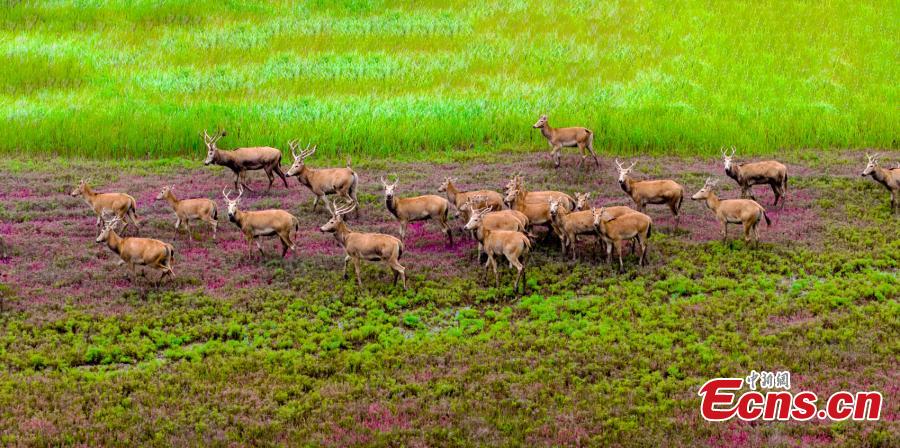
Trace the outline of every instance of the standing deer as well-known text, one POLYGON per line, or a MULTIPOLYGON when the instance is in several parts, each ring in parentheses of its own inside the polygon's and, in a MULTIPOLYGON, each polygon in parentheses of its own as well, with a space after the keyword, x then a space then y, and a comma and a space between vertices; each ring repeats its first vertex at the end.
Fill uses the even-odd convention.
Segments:
MULTIPOLYGON (((505 230, 522 232, 528 235, 529 223, 527 216, 516 210, 505 209, 498 211, 491 211, 482 217, 482 225, 486 228, 493 230, 505 230)), ((470 196, 467 200, 461 207, 461 211, 466 211, 469 217, 474 211, 484 209, 491 210, 491 207, 486 207, 482 205, 487 201, 483 196, 470 196)), ((477 258, 480 262, 483 251, 481 227, 476 230, 472 231, 473 237, 478 243, 477 258)))
POLYGON ((753 199, 736 199, 720 200, 712 189, 719 183, 708 177, 702 189, 692 196, 691 200, 704 200, 709 209, 713 211, 722 228, 721 232, 723 241, 727 241, 727 227, 728 223, 737 224, 743 224, 745 242, 750 244, 752 232, 754 243, 758 246, 759 235, 757 226, 764 218, 768 227, 772 224, 763 207, 753 199))
POLYGON ((107 212, 114 214, 124 225, 122 232, 129 224, 133 225, 139 232, 140 226, 139 220, 136 214, 136 201, 132 196, 122 193, 100 193, 94 192, 85 179, 82 179, 79 184, 71 193, 72 197, 82 196, 84 201, 97 215, 97 220, 96 225, 100 228, 103 214, 107 212))
POLYGON ((492 190, 476 190, 465 192, 459 191, 454 184, 455 179, 447 176, 444 181, 438 189, 438 192, 446 192, 448 199, 462 216, 467 223, 470 212, 465 212, 460 208, 471 198, 477 196, 481 196, 483 205, 478 205, 479 208, 484 207, 490 207, 493 211, 498 211, 504 208, 502 195, 492 190))
MULTIPOLYGON (((351 168, 351 162, 348 157, 346 168, 338 168, 316 169, 310 168, 305 165, 305 159, 313 155, 317 149, 317 145, 310 149, 310 145, 298 154, 296 150, 298 146, 296 139, 288 143, 294 160, 292 165, 285 175, 289 177, 296 176, 300 184, 306 186, 315 196, 312 210, 315 211, 320 200, 324 201, 326 194, 337 194, 346 200, 358 204, 357 196, 358 176, 351 168)), ((359 208, 355 207, 357 218, 359 214, 359 208)))
POLYGON ((213 232, 213 240, 216 239, 218 221, 217 208, 216 203, 209 199, 204 198, 188 199, 177 199, 173 192, 174 186, 164 186, 160 193, 156 196, 156 200, 166 200, 174 211, 176 215, 175 230, 178 231, 182 222, 185 224, 189 238, 193 240, 190 220, 198 220, 206 222, 212 226, 213 232))
POLYGON ((581 167, 585 162, 589 151, 594 160, 598 168, 600 164, 593 146, 594 135, 592 131, 586 128, 582 127, 552 128, 549 124, 547 115, 541 115, 537 122, 533 126, 533 128, 539 128, 542 134, 549 144, 551 148, 551 152, 556 168, 560 168, 560 151, 562 147, 578 147, 582 153, 582 157, 576 168, 581 167))
POLYGON ((868 162, 860 176, 870 176, 889 190, 891 198, 891 212, 893 213, 895 209, 900 210, 900 199, 897 198, 900 196, 900 163, 894 168, 883 168, 878 166, 878 154, 872 155, 867 154, 868 162))
POLYGON ((520 175, 515 175, 506 185, 506 195, 505 203, 511 207, 509 199, 512 197, 511 192, 518 189, 523 191, 525 195, 525 202, 532 203, 544 203, 551 198, 560 200, 561 204, 570 210, 576 209, 577 201, 567 194, 563 192, 550 190, 546 191, 527 191, 524 182, 524 178, 520 175))
POLYGON ((332 212, 332 218, 324 225, 319 230, 324 233, 333 233, 338 243, 345 251, 343 279, 348 279, 347 266, 352 259, 354 265, 358 286, 362 289, 359 260, 382 261, 389 266, 394 273, 393 285, 396 285, 398 275, 401 279, 403 288, 407 289, 405 269, 399 262, 404 250, 404 245, 402 241, 394 236, 377 233, 369 233, 353 232, 342 217, 357 206, 355 202, 338 206, 336 204, 329 208, 326 201, 326 207, 332 212))
POLYGON ((726 174, 737 182, 741 188, 741 197, 755 199, 752 195, 751 187, 754 185, 765 184, 771 185, 774 195, 773 207, 777 205, 781 198, 782 208, 784 204, 784 196, 787 188, 788 180, 787 167, 781 163, 773 160, 739 164, 734 164, 733 159, 736 149, 732 146, 731 154, 727 154, 723 148, 722 153, 726 174))
POLYGON ((494 230, 483 225, 483 219, 491 211, 487 208, 474 211, 465 227, 468 230, 477 230, 476 233, 488 257, 485 268, 492 267, 495 277, 495 287, 499 287, 499 275, 495 255, 504 255, 512 267, 516 268, 517 274, 513 290, 518 294, 518 285, 521 280, 523 295, 527 289, 525 274, 525 263, 523 259, 531 248, 531 240, 523 233, 518 231, 502 230, 494 230))
POLYGON ((531 226, 536 225, 546 225, 552 231, 548 233, 555 233, 559 234, 559 230, 556 228, 550 215, 550 206, 548 200, 555 198, 551 196, 547 196, 543 202, 527 202, 525 190, 517 187, 509 191, 505 199, 509 203, 512 210, 515 210, 525 215, 528 219, 531 226))
POLYGON ((115 228, 120 221, 119 217, 112 215, 105 215, 101 218, 104 222, 104 226, 96 239, 96 243, 106 243, 107 247, 121 257, 120 264, 127 264, 133 279, 136 274, 135 265, 143 265, 161 271, 159 282, 167 275, 174 277, 172 266, 174 259, 174 249, 172 245, 155 239, 132 237, 121 237, 116 233, 115 228))
MULTIPOLYGON (((227 205, 229 220, 240 228, 248 243, 248 252, 252 254, 253 241, 258 237, 277 235, 280 239, 282 247, 282 257, 285 257, 288 249, 295 250, 295 247, 290 237, 291 231, 299 231, 299 220, 287 211, 274 209, 258 211, 243 211, 238 209, 238 203, 244 191, 239 189, 239 194, 235 199, 231 199, 229 192, 223 189, 223 196, 227 205)), ((262 258, 263 251, 257 239, 256 245, 262 258)))
POLYGON ((246 182, 246 172, 253 170, 264 170, 269 180, 266 192, 270 190, 273 184, 275 173, 281 178, 286 188, 288 187, 285 175, 282 171, 280 166, 282 155, 280 150, 270 147, 246 147, 228 151, 218 149, 216 144, 227 133, 223 130, 211 138, 205 130, 202 135, 207 149, 207 155, 203 165, 213 164, 227 167, 232 170, 235 176, 234 185, 235 190, 245 188, 249 191, 253 191, 246 182))
POLYGON ((590 234, 597 234, 597 228, 594 224, 594 218, 591 210, 573 211, 571 212, 564 207, 560 206, 560 201, 553 199, 549 199, 549 212, 554 223, 554 227, 559 233, 561 244, 562 254, 566 255, 566 248, 568 247, 572 254, 573 261, 577 260, 576 251, 577 236, 581 235, 590 234))
POLYGON ((643 266, 646 262, 646 256, 648 248, 648 240, 651 235, 652 227, 652 221, 650 217, 637 211, 617 216, 611 214, 601 207, 600 209, 591 209, 594 219, 594 223, 601 237, 605 241, 607 250, 607 260, 611 259, 612 248, 615 247, 620 264, 620 271, 624 270, 622 256, 623 242, 629 240, 636 239, 641 251, 639 265, 643 266))
POLYGON ((680 221, 679 211, 683 201, 683 187, 675 181, 669 180, 654 180, 638 181, 630 176, 635 163, 626 168, 616 159, 618 174, 618 182, 623 191, 631 197, 638 211, 643 213, 647 204, 667 204, 676 219, 676 229, 679 225, 680 221))
POLYGON ((406 231, 409 222, 432 219, 437 221, 447 236, 449 245, 453 246, 453 236, 448 222, 449 214, 449 203, 447 199, 436 195, 427 195, 405 198, 396 198, 394 191, 399 179, 395 180, 393 184, 388 184, 382 176, 380 180, 385 190, 385 202, 387 210, 400 222, 400 239, 405 240, 406 231))

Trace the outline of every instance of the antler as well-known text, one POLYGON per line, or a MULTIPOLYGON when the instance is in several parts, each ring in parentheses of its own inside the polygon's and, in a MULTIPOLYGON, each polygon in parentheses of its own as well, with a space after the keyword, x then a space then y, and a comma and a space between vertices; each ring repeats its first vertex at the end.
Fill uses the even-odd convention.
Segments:
POLYGON ((236 198, 232 200, 230 197, 230 189, 226 194, 226 189, 223 188, 223 195, 228 202, 234 202, 240 199, 243 193, 243 187, 239 188, 239 194, 236 198))
POLYGON ((398 184, 399 180, 399 176, 395 174, 394 175, 396 180, 395 180, 393 184, 388 184, 385 180, 383 176, 380 176, 380 181, 385 188, 390 187, 394 187, 398 184))
POLYGON ((310 147, 311 143, 309 143, 306 149, 304 149, 301 153, 301 158, 303 159, 307 158, 311 156, 316 152, 317 146, 318 145, 312 146, 311 150, 310 147))
POLYGON ((298 155, 297 155, 296 151, 298 140, 299 139, 293 139, 288 142, 289 148, 294 159, 298 159, 298 155))
POLYGON ((734 146, 731 147, 731 152, 730 157, 733 157, 735 155, 736 151, 736 147, 734 146))
POLYGON ((335 207, 333 214, 336 216, 341 216, 348 213, 353 210, 356 206, 356 201, 350 201, 338 207, 335 207))

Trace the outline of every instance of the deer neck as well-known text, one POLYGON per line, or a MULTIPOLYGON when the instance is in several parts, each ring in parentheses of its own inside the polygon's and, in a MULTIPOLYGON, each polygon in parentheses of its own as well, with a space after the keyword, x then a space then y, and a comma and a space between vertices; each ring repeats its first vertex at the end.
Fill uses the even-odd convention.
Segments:
POLYGON ((714 192, 710 192, 707 197, 706 200, 707 207, 714 211, 716 211, 720 205, 720 201, 716 194, 714 192))
POLYGON ((235 160, 231 153, 231 151, 227 151, 216 148, 213 159, 213 164, 230 167, 234 167, 237 165, 235 160))
POLYGON ((736 180, 740 178, 741 174, 739 165, 732 163, 732 165, 727 169, 725 171, 728 176, 736 180))
POLYGON ((551 127, 550 127, 549 123, 544 123, 540 128, 542 135, 547 139, 552 139, 555 129, 551 127))
POLYGON ((336 226, 335 237, 339 244, 345 248, 347 239, 353 231, 349 227, 342 219, 336 226))
POLYGON ((239 227, 243 228, 242 222, 244 217, 244 212, 239 209, 235 211, 234 215, 229 215, 229 220, 236 224, 239 227))
POLYGON ((180 201, 179 201, 171 191, 169 191, 164 197, 164 198, 170 205, 173 209, 176 209, 180 201))
POLYGON ((87 204, 93 206, 93 203, 97 195, 92 189, 89 185, 85 185, 82 191, 82 195, 84 199, 87 204))
POLYGON ((623 190, 625 192, 630 195, 632 194, 633 189, 633 185, 635 182, 635 180, 629 176, 626 176, 623 182, 620 182, 620 186, 623 190))
POLYGON ((310 183, 309 179, 310 175, 315 171, 304 164, 304 163, 301 168, 296 175, 300 183, 307 186, 310 186, 310 183))
POLYGON ((448 184, 446 190, 449 201, 452 202, 455 206, 456 202, 456 197, 459 192, 459 190, 451 183, 453 182, 448 182, 448 184))
POLYGON ((880 183, 887 185, 887 181, 890 174, 888 169, 876 165, 871 174, 874 179, 880 183))
POLYGON ((387 210, 395 217, 399 218, 398 214, 397 205, 398 201, 394 195, 386 196, 385 202, 387 210))
POLYGON ((107 245, 111 250, 117 254, 121 255, 121 247, 125 239, 117 235, 117 233, 113 230, 111 228, 107 240, 107 245))

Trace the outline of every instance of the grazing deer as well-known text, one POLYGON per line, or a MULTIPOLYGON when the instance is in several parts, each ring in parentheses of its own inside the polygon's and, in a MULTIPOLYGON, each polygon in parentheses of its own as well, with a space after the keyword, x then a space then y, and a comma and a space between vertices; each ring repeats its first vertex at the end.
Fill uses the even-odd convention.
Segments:
POLYGON ((549 199, 549 212, 554 223, 554 227, 559 233, 562 252, 565 256, 567 247, 571 250, 573 261, 577 259, 576 253, 577 236, 587 234, 597 234, 597 229, 594 223, 594 218, 591 210, 575 211, 570 212, 569 210, 561 206, 559 201, 554 199, 549 199))
POLYGON ((487 208, 473 211, 473 212, 465 227, 468 230, 477 230, 476 235, 480 240, 488 259, 484 268, 492 267, 495 277, 495 287, 499 287, 499 274, 494 256, 502 254, 517 271, 517 275, 514 285, 514 291, 518 294, 518 285, 521 279, 523 295, 527 288, 525 276, 525 263, 523 259, 531 248, 531 240, 523 233, 519 231, 501 230, 494 230, 483 225, 483 219, 491 211, 487 208))
POLYGON ((160 193, 156 196, 156 200, 166 200, 174 211, 176 215, 175 230, 178 231, 182 222, 185 224, 189 238, 192 239, 191 225, 190 220, 198 220, 206 222, 212 226, 213 232, 213 240, 216 239, 218 221, 217 206, 215 202, 209 199, 204 198, 188 199, 177 199, 173 192, 174 186, 164 186, 160 193))
POLYGON ((726 174, 737 182, 741 188, 741 197, 755 199, 752 195, 751 186, 762 184, 769 184, 773 190, 774 196, 773 206, 777 205, 780 198, 783 207, 788 181, 788 175, 786 166, 774 160, 739 164, 734 164, 733 159, 736 149, 732 146, 730 156, 723 148, 722 153, 726 174))
POLYGON ((622 256, 623 242, 629 240, 636 239, 641 250, 639 265, 643 266, 646 262, 646 255, 648 248, 648 240, 651 235, 652 227, 652 219, 648 216, 637 211, 623 214, 617 217, 606 211, 603 207, 599 209, 591 208, 594 219, 594 224, 601 237, 606 242, 607 260, 611 259, 612 248, 615 246, 620 264, 620 271, 624 270, 622 256))
POLYGON ((713 211, 722 227, 722 238, 724 243, 727 239, 727 227, 728 223, 737 224, 743 224, 745 242, 750 243, 752 234, 756 246, 759 240, 758 225, 764 218, 768 226, 772 225, 764 207, 752 199, 736 199, 720 200, 712 189, 719 183, 710 178, 706 180, 704 187, 692 196, 691 200, 704 200, 709 209, 713 211))
POLYGON ((680 219, 679 211, 683 201, 683 187, 675 181, 669 180, 654 180, 638 181, 630 176, 635 163, 626 168, 616 159, 618 174, 618 182, 623 191, 631 197, 635 204, 638 212, 643 213, 647 204, 667 204, 676 219, 676 229, 679 225, 680 219))
MULTIPOLYGON (((223 194, 227 207, 229 220, 239 227, 248 242, 248 252, 252 254, 253 241, 258 237, 277 235, 280 239, 282 247, 282 257, 285 257, 288 249, 295 250, 295 247, 290 237, 291 231, 299 231, 299 220, 287 211, 275 209, 256 211, 243 211, 238 209, 238 203, 244 191, 239 189, 239 195, 234 199, 230 199, 230 194, 223 189, 223 194)), ((262 257, 263 251, 257 239, 256 245, 262 257)))
MULTIPOLYGON (((529 223, 527 216, 520 212, 515 210, 504 209, 499 211, 490 211, 482 217, 482 225, 486 228, 493 230, 505 230, 522 232, 528 235, 529 223)), ((486 201, 485 196, 470 196, 467 200, 461 207, 461 211, 466 211, 469 218, 474 211, 483 209, 492 210, 492 208, 483 205, 486 201)), ((473 237, 478 242, 477 259, 481 261, 481 255, 483 252, 481 228, 472 231, 473 237)))
POLYGON ((119 217, 112 215, 105 215, 100 218, 104 221, 104 225, 95 243, 106 243, 107 247, 121 257, 120 264, 126 264, 133 278, 136 274, 135 265, 143 265, 161 271, 160 281, 167 275, 174 277, 172 266, 175 251, 172 245, 155 239, 132 237, 121 237, 116 233, 115 228, 120 221, 119 217))
MULTIPOLYGON (((358 175, 351 169, 351 161, 348 157, 346 168, 311 169, 305 165, 305 159, 313 155, 317 149, 317 145, 310 149, 310 145, 298 154, 296 150, 298 146, 297 139, 288 143, 294 160, 292 165, 285 175, 289 177, 296 176, 300 184, 306 186, 315 196, 312 210, 315 211, 320 200, 324 201, 326 194, 336 194, 349 201, 357 203, 357 197, 358 175)), ((356 215, 359 216, 359 208, 355 207, 356 215)))
POLYGON ((582 157, 576 168, 580 167, 584 164, 589 151, 598 168, 600 164, 593 147, 594 134, 591 130, 582 127, 553 128, 549 125, 547 115, 541 115, 537 122, 533 126, 533 128, 539 128, 551 147, 551 152, 556 168, 560 167, 560 149, 563 147, 578 147, 582 153, 582 157))
POLYGON ((232 170, 235 176, 234 183, 235 190, 245 188, 250 191, 254 191, 247 185, 245 177, 247 171, 264 169, 269 181, 266 193, 270 190, 274 181, 274 174, 278 175, 282 180, 286 189, 288 186, 285 175, 280 168, 282 154, 280 150, 270 147, 250 147, 240 148, 229 151, 217 149, 217 141, 227 134, 224 130, 211 138, 205 130, 202 135, 207 149, 207 155, 203 165, 213 164, 227 167, 232 170))
POLYGON ((85 179, 82 179, 79 184, 71 193, 72 197, 82 196, 87 205, 89 205, 97 215, 97 220, 96 225, 100 228, 103 214, 107 212, 114 214, 124 225, 122 232, 129 224, 133 225, 139 232, 140 226, 139 220, 136 214, 136 201, 132 196, 122 193, 97 193, 90 187, 85 179))
POLYGON ((396 198, 394 191, 399 179, 395 180, 393 184, 388 184, 382 176, 380 180, 385 190, 385 202, 387 210, 400 222, 400 239, 405 240, 406 231, 409 222, 432 219, 436 220, 447 236, 449 245, 453 246, 453 236, 448 222, 449 214, 449 200, 436 195, 427 195, 405 198, 396 198))
POLYGON ((489 207, 494 211, 498 211, 504 208, 502 195, 492 190, 480 190, 464 192, 458 190, 454 184, 455 179, 447 176, 444 181, 438 189, 438 192, 446 192, 449 202, 453 204, 459 214, 461 214, 467 223, 470 212, 461 210, 462 205, 466 203, 471 198, 477 196, 481 197, 481 204, 477 205, 478 208, 489 207))
POLYGON ((339 206, 335 205, 329 208, 326 201, 326 207, 332 212, 332 218, 319 229, 323 233, 333 233, 338 243, 345 251, 343 279, 348 279, 347 266, 352 259, 354 265, 358 286, 362 289, 359 260, 382 261, 387 264, 394 273, 393 285, 396 285, 398 275, 401 279, 403 288, 407 289, 405 269, 399 262, 404 250, 404 243, 396 237, 389 235, 377 233, 362 233, 352 231, 343 219, 343 215, 348 213, 357 206, 355 202, 339 206))
POLYGON ((872 155, 867 154, 868 162, 860 176, 870 176, 875 180, 883 185, 889 190, 891 198, 891 212, 893 213, 895 209, 900 210, 900 199, 897 198, 900 196, 900 163, 894 168, 882 168, 878 166, 878 154, 872 155))

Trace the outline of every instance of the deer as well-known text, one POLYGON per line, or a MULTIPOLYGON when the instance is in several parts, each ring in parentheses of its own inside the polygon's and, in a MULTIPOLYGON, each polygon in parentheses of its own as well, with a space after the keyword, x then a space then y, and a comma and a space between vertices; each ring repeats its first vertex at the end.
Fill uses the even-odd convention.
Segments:
POLYGON ((438 188, 438 192, 445 192, 449 201, 463 217, 468 222, 469 212, 461 210, 462 205, 466 203, 471 197, 480 196, 482 205, 478 207, 489 207, 494 211, 498 211, 504 208, 503 198, 501 194, 491 190, 477 190, 465 192, 458 190, 454 183, 457 180, 451 177, 446 177, 444 181, 438 188))
POLYGON ((784 198, 788 183, 787 167, 781 163, 773 160, 738 164, 733 163, 733 158, 736 150, 733 146, 729 155, 723 148, 722 153, 724 163, 725 173, 737 182, 741 188, 741 198, 756 199, 752 195, 751 187, 755 185, 766 184, 770 185, 774 194, 774 201, 772 206, 777 206, 780 199, 783 208, 784 198))
POLYGON ((868 162, 864 170, 862 171, 861 176, 869 176, 889 190, 891 199, 890 204, 892 213, 896 210, 900 210, 900 182, 900 162, 893 168, 883 168, 878 165, 878 158, 879 154, 871 155, 867 154, 868 162))
POLYGON ((526 202, 526 191, 521 187, 517 187, 509 191, 505 199, 510 205, 512 210, 515 210, 525 215, 528 219, 531 226, 536 225, 546 225, 552 230, 550 231, 559 234, 559 230, 557 230, 550 215, 549 204, 548 200, 555 198, 552 196, 546 196, 543 202, 526 202))
POLYGON ((484 225, 484 218, 489 214, 490 209, 485 208, 478 210, 474 210, 465 226, 465 230, 474 230, 487 255, 487 261, 485 265, 485 276, 488 267, 492 267, 495 278, 495 287, 499 287, 499 275, 495 255, 503 255, 507 260, 517 271, 514 287, 514 291, 518 293, 518 287, 520 280, 522 284, 522 294, 526 293, 527 288, 525 276, 525 263, 524 258, 530 250, 532 246, 531 240, 523 233, 519 231, 503 230, 495 230, 484 225))
POLYGON ((565 255, 567 246, 570 249, 573 261, 577 260, 576 251, 577 238, 579 235, 592 234, 597 234, 597 228, 594 224, 594 218, 591 210, 570 211, 564 207, 560 206, 560 201, 555 199, 549 199, 549 212, 561 242, 561 248, 563 255, 565 255))
POLYGON ((281 168, 282 153, 279 149, 268 147, 245 147, 228 151, 219 149, 216 144, 221 138, 227 135, 225 129, 211 137, 205 129, 202 134, 207 150, 207 155, 204 161, 204 165, 213 164, 228 167, 234 174, 234 189, 245 188, 249 191, 254 192, 246 182, 245 176, 247 171, 264 169, 269 181, 266 192, 270 191, 274 181, 274 174, 278 175, 284 183, 285 188, 288 188, 287 180, 281 168))
POLYGON ((362 289, 359 260, 374 261, 381 261, 388 265, 394 274, 393 285, 396 285, 399 276, 402 281, 403 290, 407 289, 405 267, 401 265, 399 261, 404 251, 404 244, 399 238, 389 235, 377 233, 367 233, 355 232, 348 225, 342 217, 358 205, 354 202, 339 205, 333 204, 330 208, 326 202, 326 206, 332 214, 332 218, 318 230, 324 233, 333 233, 336 240, 345 252, 343 278, 348 279, 348 264, 353 261, 358 286, 362 289))
POLYGON ((727 240, 727 224, 742 224, 744 229, 744 239, 746 243, 750 243, 752 233, 754 244, 758 246, 759 235, 757 226, 764 218, 768 227, 772 225, 764 207, 754 200, 750 199, 734 199, 720 200, 713 189, 719 182, 708 177, 703 188, 691 197, 692 200, 704 200, 708 208, 713 211, 720 224, 723 243, 727 240))
POLYGON ((449 200, 436 195, 427 195, 405 198, 396 198, 394 190, 400 179, 395 176, 395 181, 389 185, 382 176, 380 180, 384 188, 386 209, 400 222, 400 239, 405 240, 406 233, 409 222, 433 219, 438 222, 442 230, 447 235, 449 247, 453 245, 453 236, 448 222, 449 216, 449 200))
POLYGON ((213 240, 216 239, 218 220, 217 206, 214 201, 205 198, 185 199, 178 199, 173 192, 175 186, 164 186, 155 199, 157 200, 165 200, 171 207, 176 215, 175 229, 177 233, 182 223, 185 224, 189 238, 193 240, 191 225, 191 220, 197 220, 205 222, 211 225, 213 230, 213 240))
MULTIPOLYGON (((492 207, 483 206, 487 202, 484 196, 478 195, 474 196, 470 196, 465 203, 461 206, 461 210, 465 210, 469 217, 477 210, 489 209, 489 212, 482 217, 482 225, 487 228, 494 230, 501 230, 518 231, 530 236, 529 229, 530 225, 527 216, 516 210, 505 209, 498 211, 493 211, 492 207)), ((472 231, 473 237, 478 243, 477 258, 480 262, 483 251, 482 241, 483 235, 479 234, 481 228, 472 231)))
MULTIPOLYGON (((316 152, 317 145, 310 148, 310 144, 297 154, 298 140, 289 141, 289 145, 294 162, 286 173, 287 177, 297 177, 299 183, 307 187, 315 196, 312 209, 314 213, 320 200, 324 201, 326 195, 335 194, 347 200, 357 203, 358 175, 351 169, 351 161, 348 156, 346 168, 336 168, 314 169, 305 165, 305 160, 316 152)), ((355 207, 356 216, 359 217, 359 208, 355 207)))
POLYGON ((287 211, 275 209, 256 211, 243 211, 238 208, 239 201, 243 193, 243 189, 239 189, 239 194, 235 199, 231 199, 230 194, 224 188, 222 192, 227 206, 229 220, 239 228, 248 242, 248 253, 252 254, 252 250, 254 239, 261 258, 264 253, 257 237, 278 235, 282 248, 282 258, 286 257, 287 249, 295 250, 295 246, 291 239, 291 231, 299 232, 299 220, 287 211))
POLYGON ((649 239, 652 231, 652 219, 645 214, 636 211, 618 216, 613 215, 601 207, 600 209, 592 208, 593 222, 600 236, 606 244, 607 260, 611 259, 611 252, 614 245, 619 260, 620 272, 625 270, 622 256, 623 242, 629 240, 636 239, 641 251, 639 262, 640 267, 645 265, 649 239))
POLYGON ((97 227, 101 227, 103 213, 108 212, 113 213, 124 225, 122 233, 130 223, 139 231, 140 227, 140 223, 136 213, 136 201, 132 196, 122 193, 99 193, 94 191, 85 179, 81 179, 80 183, 71 193, 71 197, 76 197, 81 196, 85 202, 97 215, 97 219, 96 223, 97 227))
POLYGON ((593 146, 594 134, 590 129, 580 127, 553 128, 549 125, 547 115, 543 114, 539 118, 532 128, 540 129, 543 136, 548 142, 551 148, 551 152, 556 168, 560 168, 560 151, 562 147, 578 147, 582 153, 582 157, 576 168, 580 168, 584 164, 589 152, 593 158, 598 169, 600 164, 593 146))
POLYGON ((557 191, 528 191, 525 189, 524 180, 521 175, 515 175, 506 185, 506 195, 505 203, 511 207, 509 198, 513 196, 509 193, 517 188, 525 192, 525 202, 534 203, 545 203, 548 198, 555 198, 560 200, 563 206, 570 210, 576 209, 577 202, 569 195, 563 192, 557 191))
POLYGON ((143 265, 161 271, 159 282, 167 275, 174 277, 174 272, 172 267, 175 251, 172 245, 155 239, 132 237, 122 237, 118 235, 115 229, 121 218, 110 214, 104 214, 100 219, 105 223, 95 241, 99 244, 105 243, 109 249, 116 253, 121 258, 119 265, 126 263, 133 279, 137 273, 134 265, 143 265))
POLYGON ((630 196, 634 203, 637 211, 643 213, 647 204, 664 204, 669 207, 676 220, 676 229, 680 223, 680 209, 683 201, 684 191, 683 186, 672 180, 650 180, 638 181, 630 176, 636 161, 626 168, 616 159, 618 174, 618 182, 623 191, 630 196))

